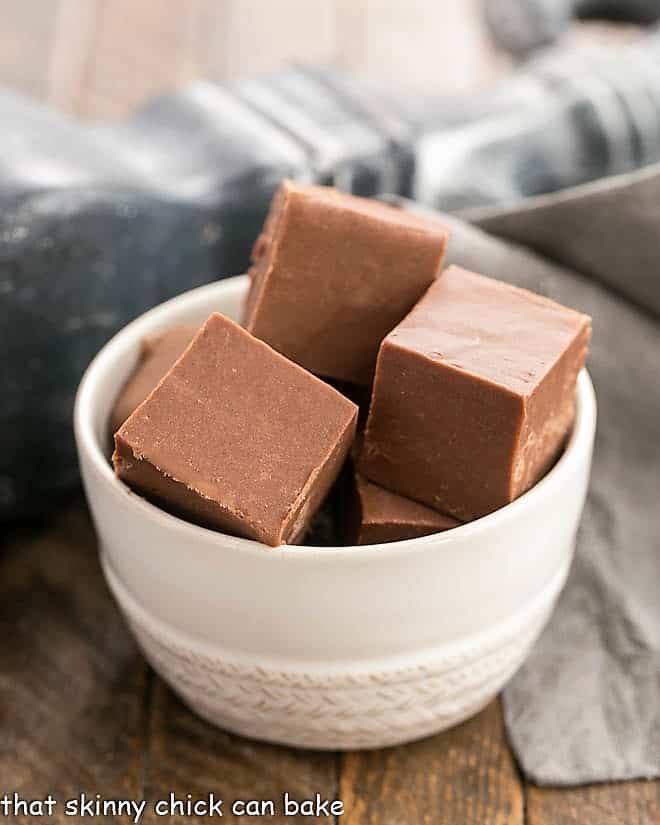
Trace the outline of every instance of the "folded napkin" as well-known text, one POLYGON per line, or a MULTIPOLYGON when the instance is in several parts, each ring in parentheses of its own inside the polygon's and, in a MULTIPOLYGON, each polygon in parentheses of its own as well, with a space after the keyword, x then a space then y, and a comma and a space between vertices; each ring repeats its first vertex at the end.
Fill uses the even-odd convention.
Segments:
POLYGON ((660 164, 654 164, 632 172, 606 178, 552 194, 523 199, 510 205, 470 209, 461 214, 466 219, 497 235, 533 248, 545 256, 597 279, 660 317, 660 271, 659 264, 660 242, 660 164))
POLYGON ((595 324, 589 366, 598 399, 598 426, 591 484, 572 570, 551 622, 504 694, 505 719, 510 740, 524 773, 538 784, 568 785, 660 775, 660 434, 660 321, 649 311, 660 306, 660 166, 643 172, 520 203, 515 207, 472 215, 490 230, 543 249, 546 254, 583 270, 567 268, 456 218, 444 216, 451 229, 449 259, 492 276, 526 287, 590 314, 595 324))

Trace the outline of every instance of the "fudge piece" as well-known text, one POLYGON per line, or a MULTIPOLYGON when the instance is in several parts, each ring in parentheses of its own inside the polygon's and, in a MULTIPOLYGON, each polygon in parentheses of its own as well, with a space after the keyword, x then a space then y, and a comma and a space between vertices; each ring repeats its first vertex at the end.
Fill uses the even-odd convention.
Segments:
POLYGON ((203 525, 270 544, 295 543, 301 539, 340 470, 354 437, 357 412, 355 405, 324 382, 294 364, 217 312, 210 316, 181 357, 146 400, 130 416, 115 435, 113 462, 117 475, 138 492, 176 514, 203 525))
POLYGON ((447 240, 446 231, 437 220, 413 215, 385 204, 345 194, 326 187, 301 186, 285 180, 275 195, 263 231, 254 246, 250 289, 244 308, 244 327, 288 357, 320 376, 362 385, 371 383, 380 340, 406 315, 440 271, 447 240))
POLYGON ((136 408, 142 403, 187 347, 199 327, 195 325, 180 325, 168 329, 158 334, 143 339, 138 364, 124 386, 116 401, 110 416, 111 433, 115 433, 136 408))
POLYGON ((436 281, 412 311, 383 342, 379 354, 371 405, 359 467, 362 473, 376 483, 466 521, 482 516, 512 501, 541 478, 557 459, 573 422, 576 378, 585 361, 591 330, 589 317, 525 290, 452 266, 436 281))
POLYGON ((357 472, 353 471, 349 480, 349 499, 345 524, 347 544, 357 545, 376 544, 414 538, 444 531, 460 525, 459 521, 405 497, 389 491, 369 481, 357 472))

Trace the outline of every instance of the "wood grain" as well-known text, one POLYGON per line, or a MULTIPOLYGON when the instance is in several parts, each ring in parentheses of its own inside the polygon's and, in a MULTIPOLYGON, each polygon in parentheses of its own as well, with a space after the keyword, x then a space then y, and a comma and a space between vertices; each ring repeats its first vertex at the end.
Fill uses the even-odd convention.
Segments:
POLYGON ((280 0, 276 3, 265 3, 261 0, 228 0, 229 12, 225 37, 227 54, 225 78, 230 79, 257 74, 268 71, 287 61, 325 63, 334 60, 336 52, 335 27, 335 0, 280 0))
POLYGON ((40 0, 0 0, 0 83, 17 89, 29 95, 46 99, 48 92, 48 71, 51 47, 55 36, 57 3, 44 3, 40 0))
POLYGON ((410 745, 379 751, 347 753, 343 758, 340 782, 340 796, 346 804, 346 815, 341 820, 344 825, 401 825, 405 823, 437 825, 520 825, 523 821, 523 793, 521 784, 504 736, 503 722, 499 702, 493 702, 475 718, 447 732, 410 745))
POLYGON ((527 791, 527 825, 660 825, 660 781, 615 783, 568 789, 542 789, 530 786, 527 791))
POLYGON ((94 33, 89 42, 88 69, 80 90, 78 110, 80 114, 98 117, 111 117, 119 115, 149 98, 174 88, 191 79, 198 73, 194 56, 198 18, 201 8, 199 1, 163 5, 162 0, 106 0, 98 6, 94 33))
POLYGON ((294 750, 243 739, 212 727, 196 717, 179 701, 163 683, 157 680, 154 689, 145 781, 146 795, 152 802, 145 823, 195 823, 209 820, 176 816, 169 818, 156 817, 152 805, 173 791, 181 799, 190 793, 194 799, 207 799, 210 790, 225 801, 223 822, 310 822, 309 817, 266 816, 257 818, 232 816, 230 806, 236 800, 272 800, 280 812, 282 796, 286 790, 296 800, 311 798, 316 792, 331 800, 337 797, 337 759, 336 754, 294 750))
POLYGON ((405 4, 382 0, 301 0, 167 0, 51 0, 0 0, 0 82, 43 99, 69 112, 92 118, 113 118, 121 116, 149 98, 200 77, 220 81, 270 71, 288 62, 337 63, 389 89, 431 93, 470 89, 496 77, 503 63, 489 42, 477 12, 479 0, 409 0, 405 4))
POLYGON ((53 34, 48 65, 47 90, 46 96, 49 102, 56 107, 69 112, 77 112, 84 98, 82 91, 86 86, 93 58, 95 34, 99 24, 98 16, 100 4, 94 0, 84 4, 76 0, 59 0, 52 5, 56 8, 53 34))
POLYGON ((344 56, 344 62, 349 68, 379 82, 391 92, 437 94, 474 89, 493 79, 501 71, 501 63, 481 21, 479 0, 463 0, 459 3, 434 0, 416 0, 406 3, 397 3, 390 0, 361 0, 352 9, 350 2, 340 7, 342 15, 350 15, 350 22, 343 24, 343 31, 354 29, 361 33, 356 44, 348 34, 351 45, 344 56))
MULTIPOLYGON (((0 638, 2 642, 2 665, 0 669, 0 794, 16 792, 30 799, 52 794, 62 802, 81 793, 101 793, 107 797, 140 798, 146 721, 145 706, 146 667, 112 602, 100 573, 93 530, 83 506, 79 505, 64 513, 50 529, 15 532, 0 550, 0 638)), ((54 822, 73 822, 60 811, 54 822)), ((27 822, 32 820, 20 817, 12 821, 27 822)))

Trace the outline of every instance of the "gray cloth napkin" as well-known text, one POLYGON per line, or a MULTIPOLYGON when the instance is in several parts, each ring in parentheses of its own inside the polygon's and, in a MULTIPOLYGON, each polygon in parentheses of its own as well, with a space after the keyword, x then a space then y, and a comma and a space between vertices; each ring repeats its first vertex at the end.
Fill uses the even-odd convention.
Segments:
POLYGON ((557 193, 522 199, 512 205, 475 208, 460 213, 468 220, 497 235, 533 248, 545 256, 604 282, 613 289, 660 316, 660 164, 656 163, 638 170, 570 188, 557 193))
POLYGON ((599 419, 591 486, 579 536, 575 562, 553 618, 525 664, 504 692, 505 719, 510 740, 524 773, 540 785, 564 785, 660 776, 660 321, 605 285, 612 284, 657 308, 660 285, 660 232, 644 232, 642 244, 632 216, 636 209, 642 224, 660 226, 660 178, 655 175, 656 199, 647 192, 648 176, 599 184, 600 197, 578 190, 543 199, 544 208, 520 203, 516 218, 488 219, 488 228, 536 243, 542 235, 544 252, 577 263, 588 262, 588 275, 560 266, 526 249, 497 238, 454 217, 446 217, 452 231, 449 260, 533 290, 590 314, 595 322, 589 367, 596 389, 599 419), (611 259, 616 245, 618 272, 611 259))

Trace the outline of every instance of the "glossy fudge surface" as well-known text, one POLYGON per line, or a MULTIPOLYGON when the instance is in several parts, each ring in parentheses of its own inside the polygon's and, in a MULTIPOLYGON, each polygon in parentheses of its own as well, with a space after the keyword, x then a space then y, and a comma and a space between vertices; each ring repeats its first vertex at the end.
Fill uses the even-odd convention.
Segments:
POLYGON ((384 341, 380 349, 371 405, 359 470, 376 483, 466 521, 482 516, 513 500, 539 480, 557 459, 573 423, 576 380, 586 358, 591 328, 589 317, 522 289, 452 266, 435 282, 414 309, 384 341))
POLYGON ((198 329, 198 325, 178 325, 143 340, 138 364, 124 386, 115 403, 110 420, 111 433, 115 433, 136 408, 142 403, 187 347, 198 329))
POLYGON ((456 519, 439 513, 435 510, 410 499, 387 490, 369 481, 358 473, 353 473, 352 480, 350 515, 347 526, 347 543, 357 545, 376 544, 415 538, 448 530, 461 524, 456 519))
POLYGON ((220 314, 213 314, 198 332, 187 350, 147 399, 131 415, 116 434, 113 462, 117 475, 138 492, 176 514, 203 525, 270 544, 295 543, 301 539, 340 470, 354 437, 357 407, 331 387, 288 360, 220 314))
POLYGON ((385 204, 349 195, 324 187, 308 187, 284 181, 274 198, 264 229, 254 247, 250 290, 245 306, 244 327, 282 353, 320 376, 365 385, 371 382, 380 342, 413 306, 440 271, 447 239, 445 229, 435 220, 415 216, 385 204))

